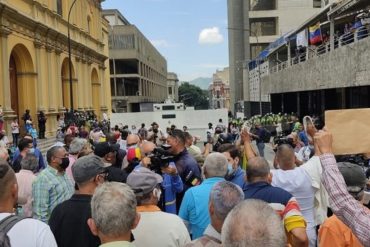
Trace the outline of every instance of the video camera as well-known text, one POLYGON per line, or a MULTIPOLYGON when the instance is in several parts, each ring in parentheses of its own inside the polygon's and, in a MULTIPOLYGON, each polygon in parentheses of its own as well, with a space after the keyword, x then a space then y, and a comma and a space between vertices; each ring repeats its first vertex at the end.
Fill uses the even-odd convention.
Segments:
POLYGON ((156 172, 157 173, 161 173, 161 168, 165 168, 168 167, 169 163, 169 161, 173 159, 175 157, 168 151, 171 146, 167 144, 164 144, 159 147, 156 147, 148 157, 150 158, 151 162, 150 169, 156 172))
POLYGON ((274 137, 273 141, 275 148, 273 149, 275 153, 277 151, 277 147, 284 144, 289 145, 293 148, 295 148, 295 144, 293 142, 293 138, 285 136, 278 136, 274 137))

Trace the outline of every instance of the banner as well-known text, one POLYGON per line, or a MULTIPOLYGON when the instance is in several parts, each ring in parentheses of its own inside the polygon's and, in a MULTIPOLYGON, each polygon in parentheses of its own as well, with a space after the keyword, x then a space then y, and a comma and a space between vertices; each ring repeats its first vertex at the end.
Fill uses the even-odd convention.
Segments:
POLYGON ((359 154, 366 153, 370 153, 370 108, 366 108, 362 109, 336 110, 325 111, 325 124, 328 129, 333 135, 333 153, 336 155, 359 154))
POLYGON ((297 34, 296 40, 296 44, 298 48, 300 46, 303 47, 307 47, 308 45, 307 33, 306 29, 297 34))
POLYGON ((316 22, 318 23, 314 25, 309 27, 309 36, 310 44, 313 45, 318 44, 316 43, 322 42, 322 36, 321 31, 320 22, 316 22))

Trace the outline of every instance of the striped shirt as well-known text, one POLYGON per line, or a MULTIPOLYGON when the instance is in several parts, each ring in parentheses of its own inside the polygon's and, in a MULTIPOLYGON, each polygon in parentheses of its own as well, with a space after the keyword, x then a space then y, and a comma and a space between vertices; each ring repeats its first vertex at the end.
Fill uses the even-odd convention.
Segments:
POLYGON ((74 189, 73 185, 71 181, 68 177, 65 172, 61 173, 51 166, 47 166, 36 178, 32 185, 33 205, 33 217, 47 223, 52 211, 57 205, 66 200, 70 198, 74 194, 74 189))
POLYGON ((331 209, 338 218, 349 227, 363 245, 367 247, 370 246, 370 213, 368 209, 363 206, 348 193, 346 184, 337 166, 335 158, 333 154, 322 154, 320 158, 323 169, 322 182, 328 193, 331 209))

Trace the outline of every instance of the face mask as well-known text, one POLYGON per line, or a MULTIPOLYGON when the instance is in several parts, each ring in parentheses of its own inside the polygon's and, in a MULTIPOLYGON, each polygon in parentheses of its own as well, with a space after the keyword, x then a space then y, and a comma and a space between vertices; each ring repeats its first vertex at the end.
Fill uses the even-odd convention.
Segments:
POLYGON ((161 193, 162 193, 160 189, 155 188, 153 191, 154 196, 156 197, 159 202, 161 197, 161 193))
POLYGON ((233 168, 233 165, 230 163, 228 164, 227 173, 225 177, 226 180, 231 180, 233 178, 235 171, 233 168))
POLYGON ((30 154, 34 154, 35 152, 35 148, 31 148, 29 151, 30 154))
POLYGON ((66 170, 66 169, 69 165, 69 158, 67 157, 63 158, 62 157, 62 162, 59 166, 64 170, 66 170))

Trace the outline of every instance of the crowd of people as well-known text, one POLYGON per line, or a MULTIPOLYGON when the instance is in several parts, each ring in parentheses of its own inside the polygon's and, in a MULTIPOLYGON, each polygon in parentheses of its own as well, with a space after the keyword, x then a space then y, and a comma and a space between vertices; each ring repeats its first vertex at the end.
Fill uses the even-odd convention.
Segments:
POLYGON ((230 121, 228 126, 220 120, 215 126, 210 122, 207 131, 207 140, 202 148, 197 145, 198 140, 185 125, 182 130, 174 126, 162 130, 155 121, 147 129, 144 122, 140 128, 117 125, 111 129, 102 124, 89 123, 85 121, 68 123, 68 127, 61 124, 62 134, 58 133, 55 143, 47 150, 45 158, 35 144, 32 134, 27 134, 20 139, 12 159, 4 147, 0 147, 0 246, 62 246, 227 246, 360 246, 370 246, 370 212, 361 202, 367 183, 364 170, 358 165, 347 162, 336 162, 332 149, 332 135, 326 129, 318 130, 314 120, 306 116, 301 124, 297 118, 290 117, 290 130, 287 136, 278 136, 274 143, 275 148, 274 170, 264 156, 264 145, 272 140, 271 134, 260 121, 249 122, 243 125, 230 121))

